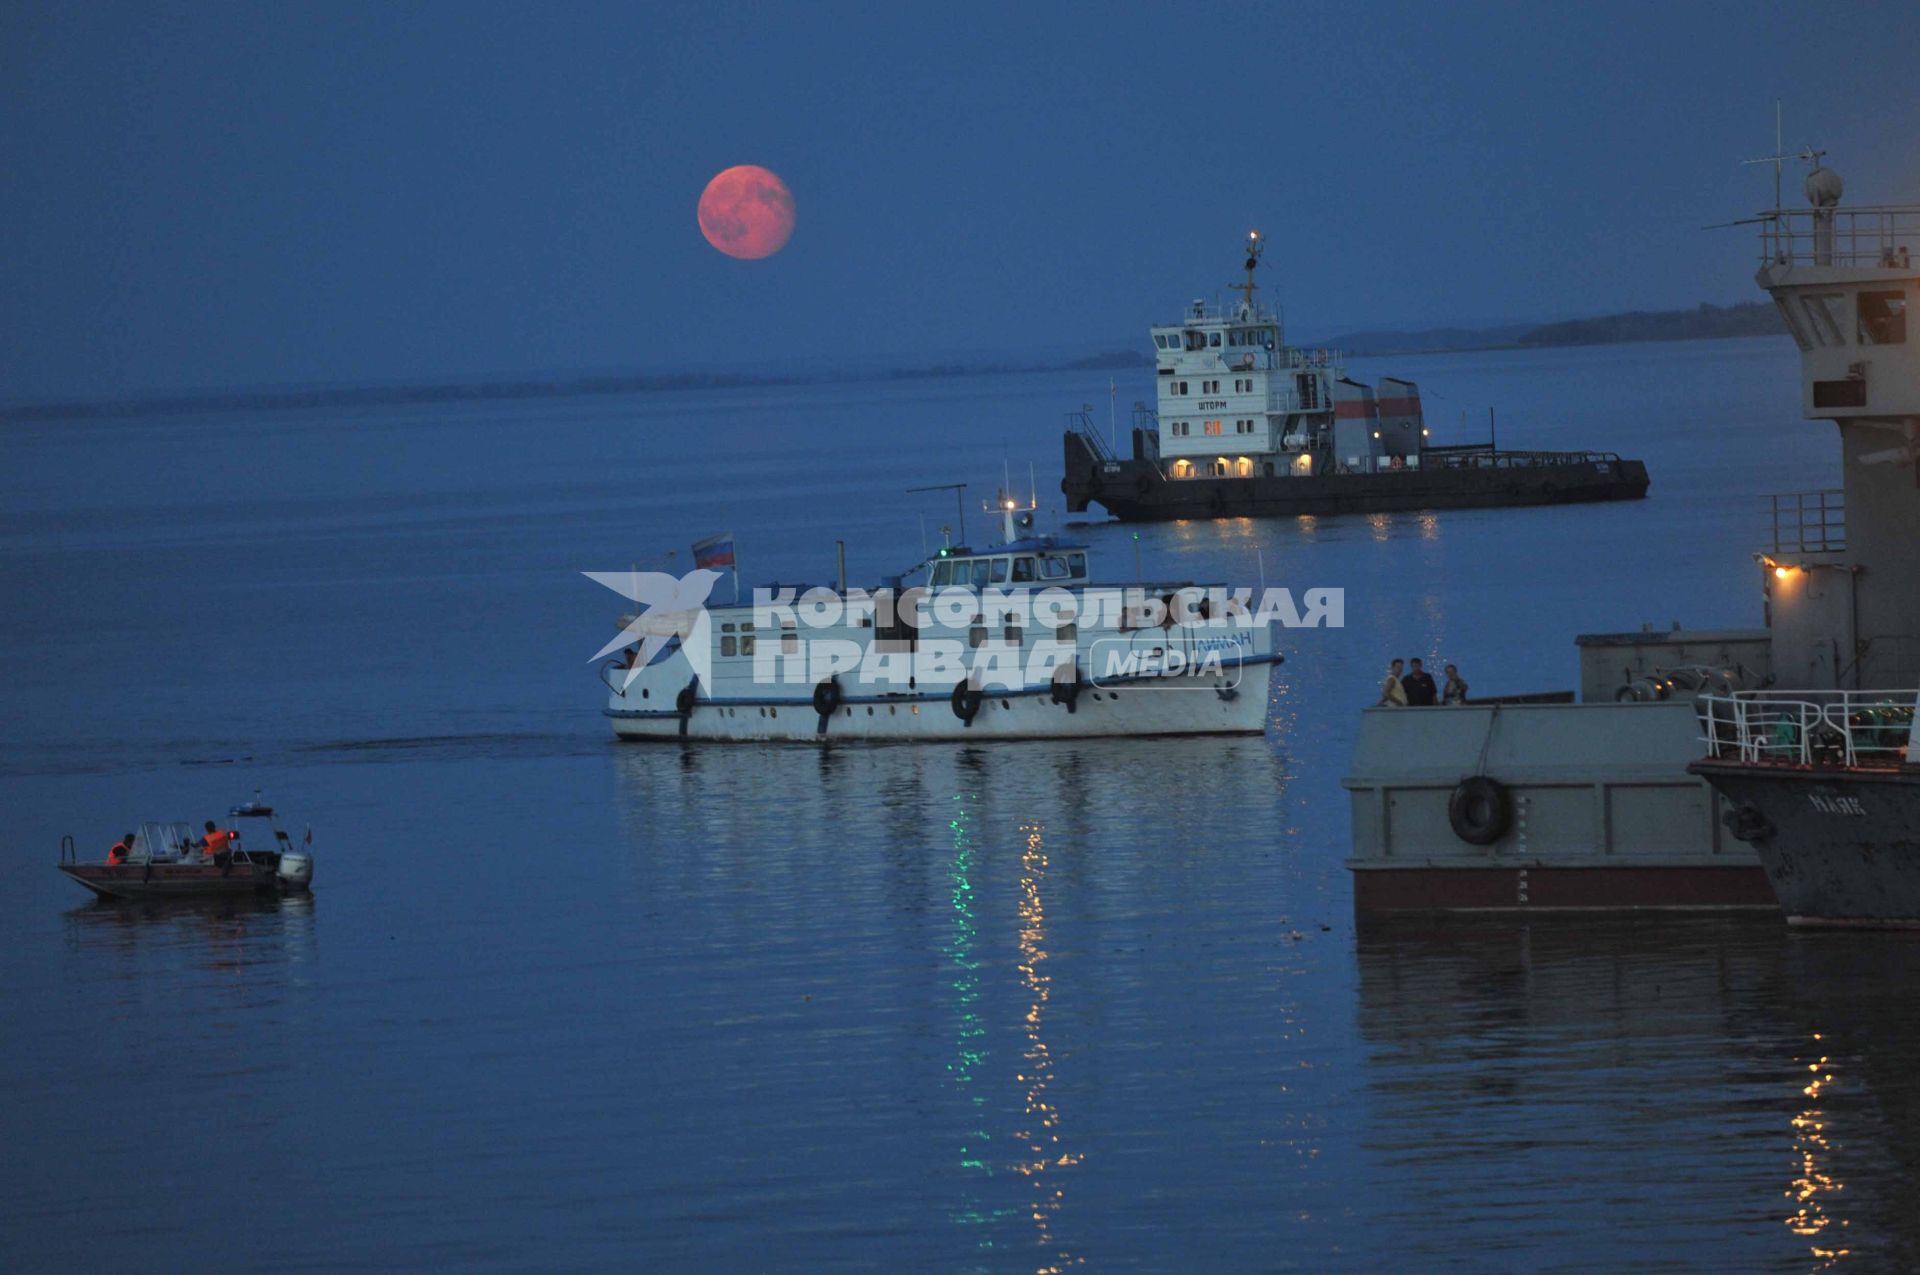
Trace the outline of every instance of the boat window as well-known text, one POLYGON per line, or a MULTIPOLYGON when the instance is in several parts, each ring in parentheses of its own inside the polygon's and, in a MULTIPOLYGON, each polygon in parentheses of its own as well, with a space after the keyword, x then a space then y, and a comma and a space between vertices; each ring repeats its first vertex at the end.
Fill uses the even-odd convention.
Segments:
POLYGON ((1015 582, 1030 582, 1035 579, 1034 564, 1034 558, 1022 556, 1013 560, 1011 580, 1015 582))
POLYGON ((1070 573, 1067 563, 1061 558, 1049 556, 1040 559, 1040 574, 1044 579, 1053 580, 1067 578, 1070 573))
POLYGON ((1904 294, 1898 291, 1882 292, 1864 292, 1858 293, 1858 342, 1863 345, 1880 345, 1901 344, 1906 341, 1906 311, 1904 294))
POLYGON ((1085 577, 1087 568, 1086 555, 1082 552, 1078 552, 1068 555, 1068 561, 1072 575, 1076 577, 1085 577))
POLYGON ((1010 646, 1019 646, 1023 644, 1024 638, 1023 629, 1017 624, 1010 622, 1004 626, 1004 639, 1010 646))
POLYGON ((1068 622, 1059 626, 1055 633, 1055 639, 1064 644, 1073 644, 1077 642, 1077 623, 1068 622))
POLYGON ((1817 344, 1825 346, 1839 346, 1845 344, 1842 325, 1844 321, 1843 297, 1839 294, 1815 294, 1802 297, 1802 305, 1809 322, 1813 336, 1817 344))
POLYGON ((1789 331, 1796 343, 1803 352, 1814 347, 1800 319, 1784 297, 1776 297, 1775 301, 1779 311, 1789 331))
MULTIPOLYGON (((721 655, 728 657, 736 655, 737 651, 737 637, 730 635, 721 637, 721 655)), ((734 627, 727 624, 726 629, 734 627)))
POLYGON ((1216 331, 1210 334, 1209 346, 1217 348, 1221 345, 1221 340, 1220 333, 1216 331))
POLYGON ((985 588, 989 582, 990 561, 984 558, 973 560, 971 566, 971 584, 976 590, 985 588))
POLYGON ((781 639, 781 653, 786 655, 797 654, 799 650, 799 640, 796 633, 790 632, 783 632, 781 639))
POLYGON ((936 588, 943 587, 949 584, 951 573, 951 563, 943 560, 934 564, 931 579, 931 585, 936 588))
POLYGON ((985 643, 987 630, 984 625, 975 625, 969 628, 969 648, 977 648, 985 643))
POLYGON ((732 622, 727 622, 722 624, 722 633, 728 633, 736 632, 736 625, 732 622))
POLYGON ((746 656, 753 656, 755 649, 755 637, 748 635, 741 638, 739 650, 741 655, 746 656))
POLYGON ((1007 582, 1009 569, 1009 559, 1002 557, 997 557, 991 560, 992 566, 990 583, 998 584, 1007 582))

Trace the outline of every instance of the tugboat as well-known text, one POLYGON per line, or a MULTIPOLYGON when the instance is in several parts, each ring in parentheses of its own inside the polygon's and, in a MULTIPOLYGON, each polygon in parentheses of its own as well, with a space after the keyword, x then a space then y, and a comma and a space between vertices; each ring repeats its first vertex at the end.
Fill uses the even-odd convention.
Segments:
POLYGON ((226 849, 210 856, 187 822, 146 822, 139 825, 139 831, 117 844, 104 862, 80 862, 72 836, 62 838, 59 871, 101 897, 118 900, 191 898, 226 895, 304 892, 310 887, 313 875, 310 831, 301 848, 296 848, 271 807, 256 799, 230 808, 232 818, 264 821, 271 835, 269 848, 245 849, 239 829, 224 829, 226 849))
POLYGON ((1701 705, 1709 756, 1690 765, 1731 803, 1725 823, 1734 837, 1754 847, 1790 925, 1920 926, 1920 725, 1915 716, 1916 691, 1770 691, 1705 698, 1701 705))
POLYGON ((1502 451, 1489 444, 1431 445, 1416 383, 1387 377, 1375 388, 1347 377, 1339 350, 1288 347, 1280 315, 1255 301, 1255 276, 1265 242, 1256 230, 1248 238, 1240 303, 1225 311, 1194 300, 1179 323, 1154 327, 1158 414, 1132 430, 1132 456, 1119 458, 1082 414, 1065 433, 1063 490, 1071 513, 1097 503, 1123 521, 1525 506, 1644 498, 1650 483, 1644 463, 1607 452, 1502 451))
POLYGON ((1907 318, 1920 299, 1920 206, 1839 209, 1842 180, 1809 151, 1767 161, 1810 160, 1806 210, 1774 206, 1745 223, 1760 226, 1758 285, 1775 300, 1801 352, 1802 415, 1838 428, 1844 489, 1773 494, 1769 532, 1755 556, 1765 629, 1644 631, 1581 637, 1581 701, 1365 711, 1352 770, 1354 900, 1358 912, 1782 906, 1797 921, 1920 920, 1920 805, 1910 729, 1920 670, 1920 331, 1907 318))
MULTIPOLYGON (((1280 662, 1268 623, 1222 588, 1175 581, 1103 586, 1091 581, 1087 546, 1032 533, 1033 501, 1024 506, 1004 492, 992 507, 1002 520, 1005 542, 980 550, 950 543, 910 570, 925 576, 910 587, 897 575, 874 590, 847 589, 843 557, 838 587, 772 586, 757 604, 683 605, 622 617, 621 655, 600 666, 608 692, 606 712, 619 739, 828 742, 839 740, 962 740, 1201 734, 1260 734, 1266 726, 1271 668, 1280 662)), ((1331 604, 1307 591, 1304 611, 1331 604)))

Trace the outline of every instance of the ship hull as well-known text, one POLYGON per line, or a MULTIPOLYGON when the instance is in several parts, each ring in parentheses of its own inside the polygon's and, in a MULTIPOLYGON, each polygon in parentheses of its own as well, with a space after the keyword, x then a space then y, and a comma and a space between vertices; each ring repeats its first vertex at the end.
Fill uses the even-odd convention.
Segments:
POLYGON ((1266 723, 1272 661, 1250 661, 1210 678, 1182 677, 1082 689, 1070 709, 1045 691, 985 695, 970 723, 956 715, 948 692, 921 695, 851 696, 824 718, 806 699, 698 698, 688 712, 635 710, 618 700, 606 710, 616 735, 623 740, 824 743, 851 741, 975 742, 991 739, 1042 739, 1263 733, 1266 723))
POLYGON ((1692 766, 1737 809, 1750 806, 1761 817, 1749 836, 1775 895, 1790 924, 1815 926, 1920 926, 1920 768, 1877 772, 1821 767, 1794 768, 1705 760, 1692 766))
POLYGON ((1645 465, 1638 460, 1571 458, 1548 463, 1449 466, 1370 473, 1167 479, 1153 462, 1139 459, 1109 460, 1097 457, 1077 431, 1066 434, 1065 476, 1061 486, 1070 512, 1081 512, 1096 503, 1120 520, 1133 521, 1312 515, 1569 504, 1644 498, 1650 485, 1645 465))
POLYGON ((1499 913, 1658 910, 1772 910, 1777 904, 1762 868, 1749 864, 1572 867, 1547 864, 1465 868, 1406 866, 1353 867, 1355 911, 1364 915, 1469 912, 1499 913))

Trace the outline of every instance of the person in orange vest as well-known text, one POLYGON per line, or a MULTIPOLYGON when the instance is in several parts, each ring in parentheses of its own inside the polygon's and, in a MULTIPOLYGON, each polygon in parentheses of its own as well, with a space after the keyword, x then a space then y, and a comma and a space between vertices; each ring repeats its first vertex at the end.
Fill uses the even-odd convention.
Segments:
POLYGON ((132 851, 133 846, 136 840, 136 834, 130 832, 125 834, 110 850, 107 857, 107 865, 112 866, 123 865, 132 851))
POLYGON ((233 833, 218 828, 214 821, 208 820, 205 824, 206 834, 203 838, 203 856, 217 863, 224 863, 228 855, 230 844, 233 838, 233 833))

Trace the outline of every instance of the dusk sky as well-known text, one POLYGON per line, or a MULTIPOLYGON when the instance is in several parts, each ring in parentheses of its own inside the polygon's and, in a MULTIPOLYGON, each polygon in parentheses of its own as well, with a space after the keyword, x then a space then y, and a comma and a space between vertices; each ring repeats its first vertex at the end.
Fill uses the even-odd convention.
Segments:
POLYGON ((1269 232, 1266 278, 1302 340, 1358 328, 1529 319, 1754 299, 1750 234, 1700 229, 1767 204, 1772 173, 1738 164, 1772 149, 1774 98, 1785 99, 1787 145, 1827 147, 1853 204, 1920 199, 1920 47, 1910 4, 1293 5, 984 6, 306 4, 40 4, 0 6, 0 206, 9 242, 0 266, 0 400, 85 399, 178 388, 415 380, 592 369, 658 370, 1146 347, 1144 326, 1229 283, 1247 226, 1269 232), (792 188, 798 226, 784 251, 759 262, 724 257, 701 237, 694 206, 710 177, 734 163, 770 167, 792 188))

